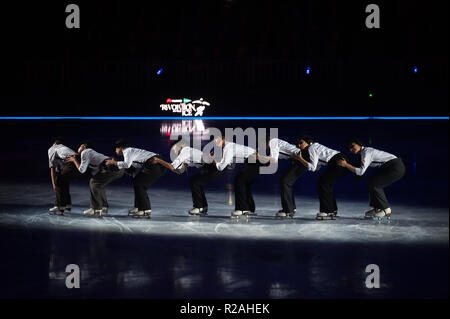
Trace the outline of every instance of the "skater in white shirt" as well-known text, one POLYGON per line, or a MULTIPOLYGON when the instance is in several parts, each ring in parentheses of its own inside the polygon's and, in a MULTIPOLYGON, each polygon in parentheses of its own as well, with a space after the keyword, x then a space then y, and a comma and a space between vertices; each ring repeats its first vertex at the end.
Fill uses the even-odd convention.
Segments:
POLYGON ((234 180, 235 200, 235 209, 232 213, 232 217, 237 217, 243 215, 250 215, 255 214, 255 204, 251 190, 251 186, 259 174, 259 169, 261 164, 257 159, 257 153, 255 149, 228 141, 224 137, 216 137, 214 140, 217 146, 223 148, 222 157, 220 161, 216 163, 217 170, 222 171, 235 162, 242 162, 246 163, 236 176, 234 180))
POLYGON ((84 141, 80 145, 78 149, 81 158, 80 162, 75 156, 70 157, 68 160, 72 162, 76 166, 80 173, 87 173, 91 176, 89 184, 90 188, 90 208, 83 212, 84 216, 91 216, 100 217, 107 214, 109 205, 108 204, 105 188, 107 185, 123 176, 125 170, 112 166, 106 166, 106 161, 111 158, 95 151, 92 143, 88 141, 84 141))
POLYGON ((107 166, 113 165, 118 167, 120 169, 125 169, 133 178, 133 185, 135 197, 134 208, 129 211, 129 214, 135 217, 150 217, 151 213, 151 204, 147 192, 148 188, 152 185, 166 172, 166 168, 160 164, 151 159, 160 155, 146 150, 145 150, 132 147, 128 141, 124 139, 120 139, 115 144, 115 150, 116 154, 124 157, 123 161, 116 161, 114 158, 106 161, 107 166))
POLYGON ((52 145, 48 150, 49 165, 51 174, 52 187, 56 195, 55 203, 54 207, 50 209, 50 213, 62 214, 66 211, 70 213, 72 206, 70 191, 70 182, 75 178, 80 176, 80 174, 72 162, 67 161, 71 156, 75 156, 77 153, 71 149, 64 145, 64 139, 61 137, 57 137, 52 140, 52 145))
POLYGON ((339 166, 346 168, 358 176, 362 176, 366 171, 368 167, 379 167, 378 171, 368 179, 369 199, 369 205, 373 208, 365 213, 365 218, 375 218, 377 219, 390 218, 391 214, 391 210, 390 205, 385 195, 384 188, 401 179, 405 173, 405 168, 402 159, 392 154, 370 147, 366 147, 360 140, 354 139, 348 142, 347 146, 350 152, 360 157, 360 166, 353 166, 345 160, 338 161, 339 166))
POLYGON ((268 135, 266 147, 270 150, 270 156, 258 154, 258 158, 270 161, 272 163, 276 163, 280 160, 290 160, 291 164, 287 170, 282 173, 280 180, 280 192, 282 209, 276 213, 276 217, 293 217, 297 211, 293 191, 293 184, 308 170, 297 161, 296 161, 291 158, 302 151, 296 146, 288 142, 278 138, 272 138, 268 135))
POLYGON ((308 171, 315 172, 319 170, 321 166, 327 166, 327 168, 323 174, 319 177, 317 187, 320 204, 320 209, 317 215, 318 219, 330 218, 333 219, 337 215, 338 209, 334 192, 334 184, 346 174, 346 170, 337 164, 340 159, 348 159, 346 155, 316 142, 309 135, 303 135, 298 137, 297 144, 300 149, 308 151, 309 157, 308 161, 303 158, 301 153, 294 157, 302 164, 306 167, 308 171))

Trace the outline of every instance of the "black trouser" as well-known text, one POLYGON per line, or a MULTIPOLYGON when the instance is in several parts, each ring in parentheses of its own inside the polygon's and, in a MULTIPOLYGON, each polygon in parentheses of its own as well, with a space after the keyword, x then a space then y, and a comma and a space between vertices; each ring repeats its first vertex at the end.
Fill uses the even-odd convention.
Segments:
POLYGON ((256 178, 259 174, 259 170, 261 166, 260 162, 254 163, 249 163, 247 161, 244 167, 236 176, 234 180, 235 194, 235 210, 255 212, 255 204, 251 190, 251 186, 256 178))
POLYGON ((404 176, 405 172, 405 168, 403 162, 401 158, 396 158, 385 163, 381 166, 377 172, 368 179, 369 199, 369 205, 377 209, 385 209, 391 206, 389 204, 384 191, 383 188, 388 186, 400 179, 404 176))
POLYGON ((295 201, 293 193, 293 185, 307 169, 304 165, 297 161, 292 160, 291 165, 283 174, 280 179, 281 197, 281 201, 283 212, 287 213, 285 214, 293 213, 294 209, 296 209, 295 201))
POLYGON ((334 193, 334 185, 336 181, 345 175, 348 171, 347 169, 338 165, 337 161, 342 158, 349 162, 347 155, 340 153, 332 157, 328 163, 327 168, 323 174, 319 177, 318 184, 318 194, 320 202, 320 212, 327 213, 333 213, 338 211, 336 200, 334 193))
POLYGON ((55 180, 55 191, 56 195, 55 206, 60 207, 64 207, 72 204, 71 200, 70 189, 70 182, 75 178, 81 175, 75 165, 71 161, 70 163, 65 164, 63 168, 60 172, 56 173, 55 180))
POLYGON ((134 191, 135 197, 135 202, 134 207, 138 208, 139 211, 150 210, 151 208, 150 200, 147 193, 147 189, 160 177, 166 172, 166 168, 160 164, 150 164, 149 159, 144 165, 141 171, 134 177, 133 182, 134 191))
POLYGON ((100 210, 104 207, 108 207, 108 205, 105 188, 108 184, 120 178, 124 175, 125 170, 120 168, 120 170, 113 166, 108 167, 108 168, 102 165, 99 172, 94 176, 90 180, 90 207, 96 210, 100 210))
POLYGON ((220 177, 225 173, 225 170, 221 171, 217 169, 215 164, 205 164, 201 171, 193 176, 189 181, 192 194, 193 207, 198 208, 204 208, 208 206, 208 205, 204 191, 203 186, 220 177))

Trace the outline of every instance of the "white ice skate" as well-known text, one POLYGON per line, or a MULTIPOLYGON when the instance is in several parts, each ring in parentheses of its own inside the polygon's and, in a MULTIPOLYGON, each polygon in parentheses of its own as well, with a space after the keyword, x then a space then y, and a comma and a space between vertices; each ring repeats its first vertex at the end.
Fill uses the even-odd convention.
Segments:
POLYGON ((49 209, 50 214, 51 213, 54 214, 58 212, 60 210, 58 206, 55 206, 49 209))
POLYGON ((239 210, 236 210, 231 213, 231 218, 238 218, 242 216, 243 215, 243 211, 239 210))
POLYGON ((391 210, 389 207, 385 209, 376 209, 376 211, 374 215, 374 219, 378 221, 381 221, 385 219, 388 220, 390 220, 391 214, 391 210))
POLYGON ((151 212, 151 210, 146 210, 144 211, 140 210, 134 214, 133 217, 138 218, 140 218, 145 217, 150 218, 151 212))
POLYGON ((197 208, 195 207, 190 210, 187 212, 191 215, 207 215, 208 207, 201 208, 197 208))
POLYGON ((276 217, 283 218, 287 217, 291 217, 291 218, 295 215, 296 211, 296 208, 295 210, 294 208, 293 213, 289 213, 289 214, 286 213, 282 210, 281 210, 276 213, 276 217))
POLYGON ((51 214, 60 215, 64 215, 64 211, 67 210, 69 214, 70 212, 71 206, 69 205, 65 207, 64 206, 62 207, 54 206, 54 207, 49 209, 49 213, 51 214))
POLYGON ((136 214, 139 210, 139 209, 135 207, 135 208, 132 209, 128 211, 128 215, 130 216, 131 214, 132 216, 136 214))
POLYGON ((108 215, 108 207, 102 207, 101 211, 102 215, 108 215))
POLYGON ((94 210, 93 208, 89 208, 88 210, 83 211, 83 216, 86 217, 95 217, 102 218, 102 210, 94 210))
POLYGON ((329 213, 328 213, 321 212, 317 213, 316 219, 319 220, 329 219, 334 220, 336 215, 337 215, 337 212, 329 213))

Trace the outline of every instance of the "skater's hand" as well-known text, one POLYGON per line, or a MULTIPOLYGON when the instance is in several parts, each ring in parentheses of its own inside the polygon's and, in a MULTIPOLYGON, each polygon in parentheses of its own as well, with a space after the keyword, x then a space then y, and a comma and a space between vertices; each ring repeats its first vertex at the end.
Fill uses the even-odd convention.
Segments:
POLYGON ((179 175, 183 174, 182 173, 180 170, 176 169, 174 170, 173 171, 173 172, 179 175))
POLYGON ((152 164, 153 165, 158 163, 158 159, 156 157, 152 157, 150 160, 150 164, 152 164))
POLYGON ((346 167, 347 163, 345 159, 341 159, 337 161, 337 164, 342 167, 346 167))
POLYGON ((113 158, 109 160, 106 160, 105 164, 108 166, 113 165, 117 165, 117 161, 113 158))
POLYGON ((52 188, 55 192, 56 191, 56 187, 55 184, 52 184, 52 188))
POLYGON ((71 156, 67 158, 66 159, 67 162, 71 162, 75 163, 76 162, 76 158, 74 154, 73 156, 71 156))

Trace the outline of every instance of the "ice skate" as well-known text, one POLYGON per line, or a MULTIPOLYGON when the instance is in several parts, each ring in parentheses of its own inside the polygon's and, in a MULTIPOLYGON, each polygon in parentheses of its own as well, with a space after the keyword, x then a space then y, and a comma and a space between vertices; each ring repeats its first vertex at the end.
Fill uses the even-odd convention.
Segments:
POLYGON ((316 219, 319 220, 329 219, 334 220, 336 215, 337 215, 337 212, 329 213, 328 213, 321 212, 317 213, 316 219))
POLYGON ((231 218, 239 218, 243 215, 243 211, 239 210, 236 210, 231 213, 231 218))
POLYGON ((58 213, 60 210, 61 209, 57 206, 55 206, 49 209, 49 213, 53 215, 58 213))
POLYGON ((109 215, 108 211, 108 207, 102 207, 101 212, 102 215, 107 215, 105 216, 109 215))
POLYGON ((151 210, 144 210, 146 211, 141 210, 137 212, 132 216, 136 218, 141 218, 145 217, 150 218, 151 212, 151 210))
POLYGON ((389 207, 385 209, 376 209, 376 211, 374 215, 374 220, 381 221, 385 220, 390 221, 391 214, 391 210, 389 207))
POLYGON ((54 207, 49 209, 49 214, 54 215, 64 215, 65 210, 67 210, 67 213, 71 214, 70 213, 71 206, 67 205, 69 206, 63 207, 54 206, 54 207))
POLYGON ((207 215, 208 207, 201 208, 197 208, 195 207, 190 210, 187 212, 191 215, 199 216, 203 215, 207 215))
POLYGON ((287 213, 282 210, 281 210, 276 213, 276 217, 279 218, 284 218, 288 217, 293 218, 294 214, 295 216, 296 210, 295 208, 292 213, 287 213))
POLYGON ((93 217, 102 218, 102 210, 95 210, 92 208, 89 209, 84 211, 83 212, 83 216, 86 217, 93 217))
POLYGON ((128 216, 132 215, 130 216, 132 216, 136 214, 139 210, 139 209, 135 207, 135 208, 132 209, 128 211, 128 216))
POLYGON ((375 216, 376 210, 377 209, 373 208, 370 210, 365 212, 364 217, 367 219, 373 219, 375 216))

